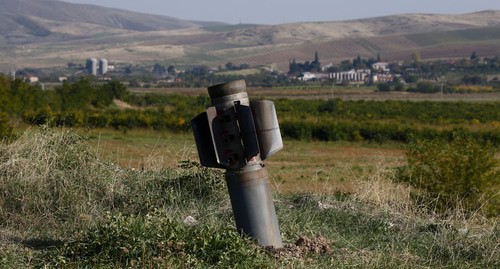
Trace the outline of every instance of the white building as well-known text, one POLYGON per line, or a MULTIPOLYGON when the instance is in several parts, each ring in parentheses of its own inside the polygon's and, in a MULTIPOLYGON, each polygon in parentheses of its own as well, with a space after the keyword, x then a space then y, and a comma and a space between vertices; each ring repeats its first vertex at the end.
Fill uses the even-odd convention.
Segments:
POLYGON ((39 78, 35 76, 29 76, 25 78, 25 81, 28 83, 35 83, 39 82, 39 78))
POLYGON ((331 73, 329 74, 329 78, 337 82, 337 83, 341 83, 345 81, 352 82, 365 82, 369 77, 371 73, 372 72, 368 69, 352 69, 352 70, 340 72, 331 73))
POLYGON ((308 81, 314 79, 318 79, 317 74, 309 72, 304 72, 303 74, 302 72, 302 77, 299 77, 299 80, 304 81, 308 81))
POLYGON ((373 64, 372 65, 372 69, 376 71, 383 72, 387 73, 390 72, 389 63, 385 62, 378 62, 373 64))

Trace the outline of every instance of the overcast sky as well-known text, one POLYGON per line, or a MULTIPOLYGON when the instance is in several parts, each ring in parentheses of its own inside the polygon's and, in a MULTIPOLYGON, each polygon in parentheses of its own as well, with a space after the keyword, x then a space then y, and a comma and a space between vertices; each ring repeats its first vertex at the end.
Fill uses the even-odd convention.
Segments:
POLYGON ((118 8, 151 14, 159 14, 186 20, 219 21, 234 24, 242 23, 275 24, 311 21, 332 21, 363 18, 405 13, 426 13, 459 14, 490 9, 500 10, 500 0, 494 0, 177 0, 173 1, 169 0, 61 0, 67 2, 91 4, 95 5, 118 8))

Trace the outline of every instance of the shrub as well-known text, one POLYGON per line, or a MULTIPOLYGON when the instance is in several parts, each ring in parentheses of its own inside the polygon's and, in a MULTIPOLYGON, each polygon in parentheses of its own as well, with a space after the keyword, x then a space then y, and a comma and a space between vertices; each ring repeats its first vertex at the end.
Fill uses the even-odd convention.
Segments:
POLYGON ((120 174, 113 167, 98 160, 94 152, 88 149, 88 145, 78 135, 65 131, 56 131, 47 128, 43 129, 28 130, 14 142, 0 147, 0 209, 0 223, 24 228, 45 227, 64 221, 77 219, 82 214, 92 215, 113 204, 114 197, 123 187, 122 183, 111 180, 120 174))
POLYGON ((2 139, 6 138, 10 136, 12 131, 12 127, 10 126, 8 116, 4 113, 0 113, 0 139, 2 139))
POLYGON ((417 199, 436 209, 441 213, 451 208, 461 208, 470 213, 481 208, 490 214, 498 214, 499 209, 497 192, 500 181, 500 174, 498 170, 498 162, 495 158, 496 149, 489 144, 476 142, 470 138, 456 133, 450 142, 441 139, 425 140, 419 140, 410 144, 406 154, 407 166, 399 172, 399 178, 406 181, 423 192, 416 195, 417 199))

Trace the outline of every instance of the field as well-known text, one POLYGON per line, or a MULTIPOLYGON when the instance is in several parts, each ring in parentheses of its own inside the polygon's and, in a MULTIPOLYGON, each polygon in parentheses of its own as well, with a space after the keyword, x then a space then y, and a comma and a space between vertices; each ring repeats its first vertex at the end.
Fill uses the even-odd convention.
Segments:
MULTIPOLYGON (((382 101, 386 100, 407 101, 434 101, 465 102, 492 102, 500 100, 500 93, 482 93, 478 94, 466 93, 431 94, 404 92, 377 92, 375 87, 358 86, 354 85, 347 87, 337 87, 333 86, 327 87, 324 86, 318 87, 311 86, 307 87, 281 88, 248 88, 248 93, 251 98, 258 98, 277 99, 281 98, 294 99, 334 99, 339 98, 343 100, 371 100, 382 101)), ((207 96, 207 88, 151 88, 147 89, 141 88, 131 88, 130 91, 134 93, 180 94, 191 96, 207 96)))
MULTIPOLYGON (((362 178, 382 165, 387 168, 402 164, 403 152, 403 145, 395 143, 391 144, 350 143, 346 142, 310 142, 287 140, 282 150, 266 162, 273 188, 276 192, 308 192, 322 194, 333 193, 337 191, 352 192, 355 187, 349 178, 362 178)), ((89 143, 98 149, 99 154, 121 166, 140 170, 149 164, 154 163, 162 166, 175 167, 183 160, 198 161, 196 147, 192 134, 177 134, 166 132, 159 132, 144 130, 131 130, 124 133, 120 131, 105 129, 81 131, 82 135, 89 138, 89 143)))
MULTIPOLYGON (((53 114, 32 114, 40 126, 15 125, 13 134, 0 143, 0 268, 341 268, 414 268, 418 267, 497 268, 499 263, 498 189, 500 176, 498 169, 498 94, 428 95, 375 93, 373 88, 355 87, 338 89, 318 86, 305 88, 267 89, 249 89, 251 98, 267 98, 275 101, 284 138, 284 148, 266 161, 284 247, 280 249, 262 248, 249 238, 240 236, 234 228, 234 220, 222 169, 206 169, 199 165, 193 136, 188 125, 191 118, 209 105, 205 89, 147 89, 156 96, 135 88, 120 101, 109 97, 107 104, 85 110, 51 110, 53 114)), ((106 85, 93 89, 82 81, 74 89, 83 94, 106 92, 112 86, 120 93, 119 85, 106 85)), ((13 111, 22 112, 26 125, 30 117, 15 95, 9 103, 13 111)), ((80 109, 82 98, 65 99, 64 91, 50 96, 60 98, 80 109)), ((8 131, 8 118, 3 116, 3 130, 8 131)), ((26 93, 50 95, 33 90, 26 93)))
POLYGON ((499 232, 497 218, 488 219, 476 213, 469 214, 459 209, 450 209, 444 214, 437 214, 420 207, 412 200, 408 186, 391 182, 391 168, 401 162, 401 145, 375 145, 286 141, 284 150, 271 158, 268 163, 274 189, 274 200, 285 246, 281 249, 262 248, 236 233, 229 200, 221 171, 201 168, 191 161, 181 161, 193 157, 193 144, 189 135, 138 131, 123 132, 104 130, 95 131, 37 128, 29 128, 16 141, 0 148, 2 182, 0 221, 0 268, 77 268, 88 267, 111 268, 312 268, 344 267, 365 268, 413 268, 417 267, 496 268, 500 260, 498 249, 499 232), (288 174, 288 168, 297 175, 288 174))

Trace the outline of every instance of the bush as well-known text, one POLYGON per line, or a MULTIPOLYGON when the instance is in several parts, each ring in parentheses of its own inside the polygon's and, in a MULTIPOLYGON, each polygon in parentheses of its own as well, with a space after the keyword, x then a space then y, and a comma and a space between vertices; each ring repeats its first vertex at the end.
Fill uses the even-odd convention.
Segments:
POLYGON ((10 126, 8 116, 4 113, 0 113, 0 139, 8 138, 11 135, 12 131, 12 127, 10 126))
POLYGON ((475 142, 470 138, 455 134, 451 142, 438 139, 430 140, 420 140, 409 144, 409 148, 406 154, 407 166, 400 171, 399 178, 424 191, 415 196, 419 201, 425 203, 440 212, 455 208, 461 208, 468 212, 472 212, 481 209, 490 214, 499 214, 499 208, 497 192, 500 182, 500 174, 498 170, 498 162, 495 158, 496 149, 489 144, 475 142))
POLYGON ((56 131, 49 129, 26 130, 26 132, 13 143, 0 146, 0 157, 1 161, 0 170, 0 209, 0 224, 5 225, 14 225, 21 228, 35 228, 46 227, 70 220, 74 220, 85 214, 92 215, 112 205, 116 192, 120 192, 123 186, 120 182, 111 179, 116 177, 118 173, 113 167, 98 160, 94 152, 90 150, 81 137, 66 131, 56 131))

